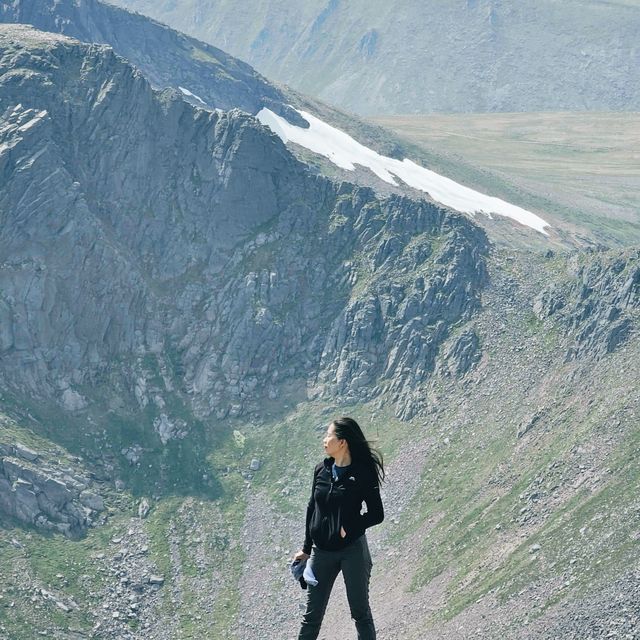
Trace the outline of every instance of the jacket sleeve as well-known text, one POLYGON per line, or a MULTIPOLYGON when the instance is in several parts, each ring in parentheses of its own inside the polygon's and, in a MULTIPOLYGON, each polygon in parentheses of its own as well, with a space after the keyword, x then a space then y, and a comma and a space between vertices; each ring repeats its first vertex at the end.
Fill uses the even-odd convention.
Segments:
POLYGON ((302 551, 310 556, 312 547, 312 540, 310 532, 310 525, 315 506, 315 501, 314 497, 316 480, 318 468, 316 467, 314 470, 313 480, 311 494, 307 507, 306 513, 305 530, 305 538, 302 551))
POLYGON ((363 499, 367 507, 367 512, 361 515, 362 521, 362 525, 365 529, 383 522, 384 518, 384 510, 381 498, 379 482, 376 473, 369 478, 365 487, 363 499))

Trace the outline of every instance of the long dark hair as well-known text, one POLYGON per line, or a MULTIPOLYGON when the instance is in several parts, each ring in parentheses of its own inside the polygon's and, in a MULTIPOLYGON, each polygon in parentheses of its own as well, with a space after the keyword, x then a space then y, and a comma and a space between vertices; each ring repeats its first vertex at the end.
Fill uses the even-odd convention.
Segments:
POLYGON ((355 420, 349 417, 340 417, 331 421, 335 428, 335 434, 338 439, 345 439, 348 444, 350 453, 353 461, 366 466, 376 473, 379 482, 384 481, 385 474, 383 462, 383 454, 377 449, 372 447, 370 443, 365 437, 361 428, 355 420))

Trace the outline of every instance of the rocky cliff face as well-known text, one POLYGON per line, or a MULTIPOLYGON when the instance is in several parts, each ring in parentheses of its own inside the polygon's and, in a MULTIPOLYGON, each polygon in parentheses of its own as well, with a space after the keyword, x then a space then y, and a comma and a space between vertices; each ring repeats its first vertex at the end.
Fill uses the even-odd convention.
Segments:
POLYGON ((25 524, 34 525, 41 530, 54 530, 70 537, 78 537, 85 533, 87 528, 100 522, 100 513, 105 510, 104 500, 93 488, 94 483, 87 472, 82 473, 77 469, 79 460, 75 460, 72 467, 66 467, 19 443, 12 444, 0 444, 0 512, 14 517, 25 524))
POLYGON ((599 358, 613 351, 624 343, 637 328, 640 315, 640 255, 636 249, 621 253, 577 254, 571 258, 567 266, 568 280, 539 292, 534 304, 534 311, 540 319, 553 318, 561 324, 567 334, 573 337, 573 343, 566 352, 567 360, 588 356, 599 358))
POLYGON ((485 234, 466 220, 433 205, 395 197, 379 201, 371 190, 336 184, 308 172, 267 129, 242 112, 210 112, 195 109, 172 90, 156 94, 142 76, 109 49, 14 25, 2 28, 0 60, 4 73, 0 80, 2 205, 2 332, 2 386, 17 396, 56 403, 67 411, 81 413, 97 403, 115 412, 144 411, 162 442, 187 435, 188 426, 175 404, 185 404, 201 418, 254 411, 262 397, 276 398, 284 388, 307 388, 310 396, 372 397, 389 387, 398 403, 397 411, 409 415, 419 409, 411 391, 433 371, 440 347, 454 325, 468 320, 477 308, 484 277, 485 234))

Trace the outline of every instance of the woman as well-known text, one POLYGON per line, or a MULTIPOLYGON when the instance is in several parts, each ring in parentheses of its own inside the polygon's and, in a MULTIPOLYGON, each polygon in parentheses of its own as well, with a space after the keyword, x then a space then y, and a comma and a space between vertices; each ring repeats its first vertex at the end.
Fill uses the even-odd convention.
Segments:
POLYGON ((327 457, 315 467, 311 496, 307 508, 304 546, 293 558, 302 561, 307 559, 318 585, 308 585, 306 611, 303 618, 298 640, 315 640, 318 636, 333 584, 339 572, 342 571, 352 618, 355 622, 358 640, 375 640, 376 634, 369 602, 369 585, 372 563, 365 533, 366 529, 383 521, 384 515, 379 486, 385 475, 382 455, 370 446, 357 422, 345 416, 333 421, 329 426, 323 442, 327 457), (363 500, 368 512, 361 514, 363 500))

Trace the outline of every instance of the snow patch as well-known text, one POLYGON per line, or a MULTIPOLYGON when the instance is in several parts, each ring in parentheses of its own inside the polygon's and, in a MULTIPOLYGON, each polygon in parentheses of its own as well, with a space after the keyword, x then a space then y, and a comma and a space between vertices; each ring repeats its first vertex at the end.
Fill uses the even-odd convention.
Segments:
POLYGON ((367 167, 381 179, 397 187, 396 177, 408 185, 429 194, 431 198, 455 210, 472 215, 482 213, 491 218, 493 214, 508 217, 547 236, 545 228, 551 226, 546 221, 531 212, 496 197, 483 194, 423 167, 406 158, 402 161, 381 155, 358 142, 346 133, 331 126, 307 112, 298 110, 302 117, 309 123, 310 127, 306 129, 293 125, 267 108, 263 108, 255 117, 264 125, 267 126, 285 142, 293 142, 329 159, 340 168, 351 171, 355 169, 356 164, 367 167))
POLYGON ((181 86, 178 86, 179 90, 185 95, 189 97, 191 97, 197 100, 204 105, 207 106, 207 103, 201 98, 187 89, 181 86))

